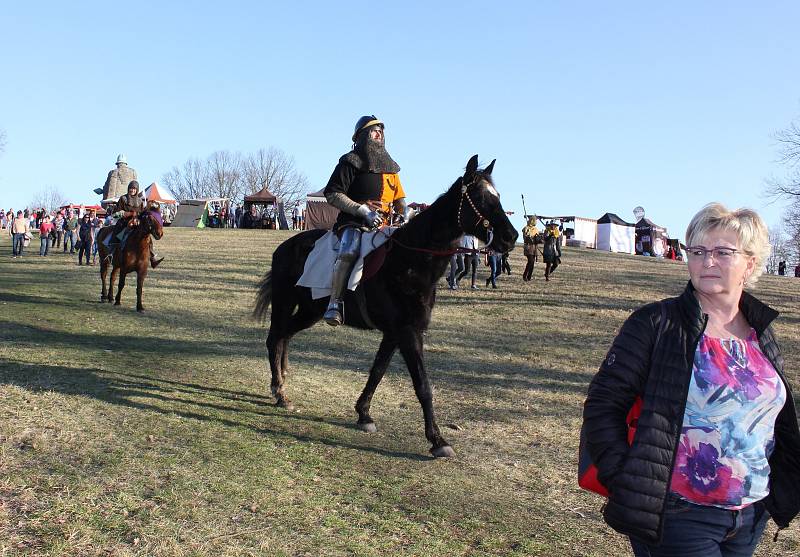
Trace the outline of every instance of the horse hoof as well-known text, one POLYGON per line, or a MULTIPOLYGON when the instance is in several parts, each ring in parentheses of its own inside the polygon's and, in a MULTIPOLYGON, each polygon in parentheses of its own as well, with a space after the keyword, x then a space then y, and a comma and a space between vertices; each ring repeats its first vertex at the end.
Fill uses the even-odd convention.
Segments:
POLYGON ((447 458, 454 457, 455 453, 453 449, 448 445, 444 445, 444 446, 433 448, 430 451, 435 458, 447 458))
POLYGON ((358 423, 357 425, 360 430, 367 433, 376 433, 377 431, 377 427, 375 423, 373 422, 368 422, 364 423, 358 423))
POLYGON ((144 312, 144 308, 137 308, 136 312, 142 313, 144 312))
POLYGON ((282 408, 289 412, 290 412, 294 411, 295 407, 294 406, 290 401, 282 400, 283 401, 279 401, 275 404, 280 408, 282 408))
POLYGON ((118 306, 122 304, 118 301, 115 301, 113 305, 118 306))

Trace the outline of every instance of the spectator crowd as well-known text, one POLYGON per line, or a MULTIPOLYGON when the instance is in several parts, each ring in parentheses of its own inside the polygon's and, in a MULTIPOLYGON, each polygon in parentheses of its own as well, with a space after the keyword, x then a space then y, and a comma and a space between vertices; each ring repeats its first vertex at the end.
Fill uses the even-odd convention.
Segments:
POLYGON ((105 220, 101 220, 94 210, 81 211, 69 208, 50 211, 43 209, 32 210, 28 209, 14 211, 12 207, 7 211, 0 211, 0 228, 6 231, 12 242, 12 258, 23 257, 34 238, 34 234, 38 234, 39 246, 38 255, 44 257, 60 250, 62 254, 78 255, 78 264, 95 265, 98 250, 96 242, 97 233, 102 226, 113 223, 111 216, 107 216, 105 220))

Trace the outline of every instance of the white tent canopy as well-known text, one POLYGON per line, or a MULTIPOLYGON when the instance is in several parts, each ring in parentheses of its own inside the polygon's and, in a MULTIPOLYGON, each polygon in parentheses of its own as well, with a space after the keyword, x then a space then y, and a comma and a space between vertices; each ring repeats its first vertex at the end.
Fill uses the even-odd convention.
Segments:
POLYGON ((224 198, 207 198, 203 199, 192 199, 181 201, 177 212, 171 226, 182 227, 190 227, 205 228, 208 224, 209 205, 216 206, 222 206, 227 204, 228 200, 224 198))
MULTIPOLYGON (((572 225, 573 232, 569 239, 580 244, 579 245, 589 248, 595 248, 597 244, 597 220, 577 216, 572 218, 572 225)), ((565 227, 569 227, 570 221, 565 220, 565 227)))
POLYGON ((615 214, 611 213, 607 213, 597 220, 597 249, 619 253, 635 254, 635 246, 636 238, 635 225, 631 223, 627 223, 615 214))

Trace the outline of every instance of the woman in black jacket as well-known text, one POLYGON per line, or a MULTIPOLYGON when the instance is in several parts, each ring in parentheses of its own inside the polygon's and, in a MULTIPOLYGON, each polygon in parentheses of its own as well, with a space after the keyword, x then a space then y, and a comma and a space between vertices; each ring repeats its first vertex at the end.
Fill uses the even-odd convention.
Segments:
POLYGON ((800 432, 791 391, 783 372, 783 360, 770 324, 779 314, 742 289, 755 284, 769 250, 768 231, 757 213, 744 209, 731 212, 719 204, 709 204, 694 217, 687 230, 689 284, 681 296, 645 306, 634 312, 622 327, 592 383, 584 407, 583 436, 600 480, 610 491, 603 518, 614 529, 629 536, 636 556, 680 555, 684 557, 752 555, 770 515, 781 530, 800 512, 800 432), (627 444, 626 415, 638 395, 644 400, 633 444, 627 444))

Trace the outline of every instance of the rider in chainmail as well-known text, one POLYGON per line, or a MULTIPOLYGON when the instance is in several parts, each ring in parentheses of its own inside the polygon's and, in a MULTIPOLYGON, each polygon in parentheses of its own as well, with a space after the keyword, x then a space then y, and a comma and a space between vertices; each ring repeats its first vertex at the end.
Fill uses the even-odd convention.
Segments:
POLYGON ((360 254, 361 233, 365 229, 376 228, 385 223, 393 210, 405 218, 409 217, 403 189, 398 174, 400 168, 385 149, 384 124, 373 115, 360 117, 357 121, 352 139, 354 145, 351 151, 340 158, 324 191, 327 201, 340 211, 333 230, 341 240, 338 255, 334 265, 331 298, 323 319, 331 326, 343 324, 343 293, 353 266, 360 254))

